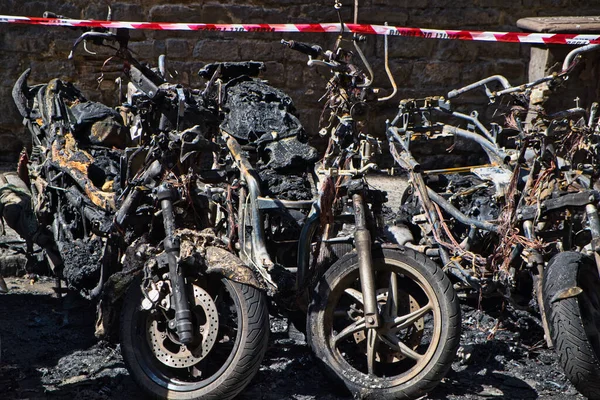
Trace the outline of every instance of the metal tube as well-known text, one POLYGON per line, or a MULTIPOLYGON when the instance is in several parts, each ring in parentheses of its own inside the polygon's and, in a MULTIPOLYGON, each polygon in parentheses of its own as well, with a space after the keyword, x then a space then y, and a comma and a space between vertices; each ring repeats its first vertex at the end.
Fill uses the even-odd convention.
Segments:
POLYGON ((367 87, 371 86, 372 83, 374 78, 374 74, 371 66, 358 45, 355 39, 353 42, 354 46, 362 61, 369 73, 370 78, 366 79, 365 83, 363 84, 357 84, 357 87, 367 87))
POLYGON ((548 116, 548 118, 553 119, 560 119, 573 116, 580 114, 585 116, 587 112, 585 109, 580 107, 575 107, 577 108, 573 108, 557 112, 548 116))
POLYGON ((593 239, 600 239, 600 220, 596 206, 592 204, 588 204, 586 207, 586 213, 588 218, 590 231, 591 231, 593 239))
POLYGON ((564 63, 563 61, 562 71, 564 72, 570 68, 576 56, 580 55, 581 53, 588 52, 594 50, 599 47, 600 47, 600 44, 588 44, 590 45, 583 46, 575 49, 570 52, 565 58, 564 63))
POLYGON ((466 92, 476 88, 484 85, 490 82, 496 81, 500 83, 505 89, 511 88, 511 85, 506 78, 500 75, 494 75, 476 82, 459 89, 454 89, 448 93, 447 98, 450 99, 458 96, 466 92))
POLYGON ((225 133, 227 146, 238 165, 241 174, 247 185, 249 192, 249 198, 251 205, 251 214, 252 238, 253 256, 258 264, 268 270, 272 268, 274 264, 271 259, 266 248, 266 243, 263 223, 262 222, 262 213, 258 206, 258 199, 261 195, 260 188, 253 168, 249 161, 243 156, 241 147, 235 138, 225 133))
POLYGON ((158 59, 158 65, 159 71, 162 76, 162 77, 166 79, 166 56, 163 54, 161 54, 158 59))
POLYGON ((589 119, 588 122, 588 127, 591 128, 592 128, 596 118, 596 116, 598 109, 599 106, 597 102, 593 102, 591 106, 589 119))
POLYGON ((592 239, 591 243, 594 254, 596 265, 599 274, 600 276, 600 219, 597 208, 594 204, 587 204, 586 207, 586 213, 588 218, 589 228, 592 234, 592 239))
POLYGON ((556 75, 548 75, 550 76, 543 77, 535 81, 514 87, 510 87, 496 92, 491 93, 491 97, 497 97, 506 94, 517 92, 522 92, 530 88, 538 85, 545 82, 552 81, 556 79, 556 75))
POLYGON ((393 126, 390 126, 387 131, 392 143, 393 146, 394 141, 401 145, 404 151, 399 154, 400 158, 398 159, 394 156, 395 152, 392 152, 395 161, 399 163, 401 167, 405 168, 418 174, 421 170, 421 166, 416 159, 412 156, 406 144, 398 134, 401 130, 393 126))
POLYGON ((379 327, 380 321, 375 290, 376 290, 374 276, 371 253, 371 236, 366 224, 366 217, 363 199, 361 194, 355 194, 352 196, 355 218, 355 230, 354 237, 355 245, 358 257, 360 282, 363 299, 365 322, 366 328, 374 328, 379 327))
POLYGON ((486 139, 480 135, 474 133, 454 126, 445 125, 443 129, 444 133, 447 133, 462 137, 476 142, 481 145, 491 159, 492 155, 497 157, 499 163, 506 163, 511 160, 509 156, 498 148, 495 144, 486 139))
POLYGON ((488 138, 490 142, 494 142, 494 140, 488 129, 477 119, 474 117, 454 111, 452 115, 458 118, 464 119, 476 125, 484 135, 488 138))
POLYGON ((525 237, 531 240, 535 239, 535 235, 533 226, 533 222, 530 220, 528 220, 523 222, 523 228, 525 237))
MULTIPOLYGON (((531 263, 535 264, 538 273, 538 277, 536 283, 536 292, 538 304, 540 308, 540 312, 547 345, 551 348, 553 347, 549 326, 546 318, 546 314, 542 294, 542 284, 544 276, 544 258, 538 250, 534 249, 529 249, 530 254, 529 258, 531 263)), ((527 220, 523 222, 523 231, 525 236, 530 240, 535 240, 536 238, 534 226, 532 220, 527 220)))
POLYGON ((136 210, 138 204, 141 199, 142 191, 135 186, 133 189, 125 199, 116 213, 114 218, 114 222, 120 227, 122 227, 126 221, 136 210))
POLYGON ((488 222, 475 219, 471 218, 467 216, 457 209, 440 195, 431 189, 432 188, 427 187, 427 192, 430 198, 443 209, 460 222, 468 226, 472 225, 480 229, 493 232, 495 233, 499 233, 499 229, 497 225, 488 222))
MULTIPOLYGON (((378 101, 384 101, 388 100, 392 98, 396 95, 398 88, 392 73, 389 66, 388 42, 388 35, 384 35, 384 60, 385 64, 384 64, 386 72, 391 83, 393 88, 393 92, 389 96, 383 97, 378 99, 378 101)), ((388 26, 387 22, 385 22, 385 26, 388 26)))

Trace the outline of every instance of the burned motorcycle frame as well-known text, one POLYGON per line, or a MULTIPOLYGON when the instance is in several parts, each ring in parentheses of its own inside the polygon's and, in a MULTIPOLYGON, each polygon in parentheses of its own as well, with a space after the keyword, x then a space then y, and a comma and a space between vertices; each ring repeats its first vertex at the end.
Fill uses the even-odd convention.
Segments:
POLYGON ((571 74, 581 53, 595 49, 597 44, 573 50, 567 57, 561 71, 524 85, 512 86, 504 76, 496 75, 449 92, 446 96, 401 100, 397 115, 387 128, 391 152, 395 160, 408 174, 410 184, 397 217, 398 224, 407 227, 410 233, 405 235, 406 245, 439 260, 458 285, 484 296, 500 296, 517 308, 532 309, 535 294, 549 345, 555 344, 566 373, 581 392, 592 396, 598 371, 580 360, 596 360, 597 309, 599 250, 600 226, 597 207, 600 199, 598 189, 599 167, 597 102, 588 110, 578 107, 551 113, 545 111, 543 105, 548 96, 560 96, 559 88, 571 74), (466 115, 456 110, 448 100, 478 88, 484 89, 496 115, 504 115, 504 124, 483 125, 476 111, 466 115), (442 148, 467 148, 468 153, 462 155, 462 166, 452 163, 443 168, 443 158, 435 158, 435 167, 423 165, 428 160, 417 154, 422 145, 439 149, 436 154, 452 154, 442 148), (485 159, 473 161, 473 154, 477 147, 485 159))
MULTIPOLYGON (((36 217, 29 228, 20 232, 25 239, 43 247, 53 272, 85 297, 98 300, 97 336, 111 336, 117 328, 125 362, 135 381, 147 392, 155 397, 220 399, 231 398, 238 394, 258 370, 268 339, 268 315, 263 283, 253 270, 232 253, 218 235, 214 218, 219 206, 215 199, 224 192, 211 189, 210 181, 222 179, 224 172, 212 167, 220 148, 213 140, 219 135, 219 112, 216 101, 206 93, 167 83, 163 68, 154 70, 138 62, 127 49, 128 31, 87 31, 75 44, 88 39, 98 45, 118 45, 117 58, 123 60, 129 81, 126 102, 116 110, 88 100, 72 84, 55 79, 44 85, 28 86, 29 69, 19 78, 13 91, 13 97, 32 136, 32 152, 20 160, 18 174, 30 189, 30 198, 36 217)), ((261 65, 254 63, 240 63, 233 66, 237 75, 254 74, 261 65)))
POLYGON ((386 59, 386 68, 394 90, 390 96, 377 98, 378 91, 370 86, 373 81, 372 70, 360 48, 361 38, 357 36, 347 39, 341 34, 332 50, 325 51, 318 45, 283 40, 282 43, 309 56, 308 65, 326 71, 326 92, 322 98, 325 104, 320 123, 320 135, 328 138, 328 145, 324 156, 315 169, 320 179, 319 197, 303 227, 299 242, 297 284, 299 297, 309 288, 310 301, 307 317, 308 342, 327 371, 357 396, 365 398, 416 398, 430 391, 447 373, 458 346, 460 334, 460 310, 451 282, 436 264, 412 250, 390 240, 385 213, 386 193, 369 186, 369 174, 389 174, 389 170, 381 170, 377 163, 382 153, 381 141, 367 133, 369 113, 375 103, 391 98, 396 90, 386 59), (367 73, 354 62, 359 57, 367 73))

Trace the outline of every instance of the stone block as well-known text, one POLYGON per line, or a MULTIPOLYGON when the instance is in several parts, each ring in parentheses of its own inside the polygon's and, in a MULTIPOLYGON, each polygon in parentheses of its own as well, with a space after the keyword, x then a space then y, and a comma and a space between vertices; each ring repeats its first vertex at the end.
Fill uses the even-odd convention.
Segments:
MULTIPOLYGON (((305 64, 301 69, 299 64, 298 68, 294 69, 293 73, 296 74, 301 75, 303 84, 302 87, 304 89, 305 93, 309 91, 312 93, 318 93, 320 97, 325 91, 326 79, 330 77, 329 71, 325 70, 321 67, 309 67, 305 64)), ((288 73, 292 72, 288 70, 288 73)))
MULTIPOLYGON (((568 0, 522 0, 523 8, 528 9, 552 9, 556 7, 566 7, 571 5, 572 1, 568 0)), ((528 15, 531 16, 541 16, 536 14, 537 15, 528 15)), ((571 15, 569 12, 567 15, 571 15)))
POLYGON ((141 60, 155 58, 156 54, 154 48, 154 43, 150 41, 143 41, 137 42, 130 42, 128 46, 133 55, 137 58, 141 60))
MULTIPOLYGON (((419 61, 414 63, 412 71, 411 80, 417 86, 430 87, 441 86, 443 87, 457 85, 460 81, 460 73, 463 67, 463 64, 454 62, 435 62, 419 61)), ((432 95, 436 93, 428 93, 432 95)))
MULTIPOLYGON (((83 19, 89 19, 106 20, 108 13, 108 8, 106 4, 95 3, 93 2, 86 7, 82 10, 81 14, 83 19)), ((115 15, 113 19, 116 20, 124 18, 121 15, 120 17, 115 15)))
POLYGON ((464 62, 475 62, 482 47, 481 43, 474 42, 446 40, 444 41, 437 41, 433 54, 433 58, 441 61, 464 62))
MULTIPOLYGON (((314 138, 318 143, 319 117, 323 108, 301 108, 297 106, 299 102, 294 99, 296 105, 298 110, 298 117, 309 136, 314 138)), ((323 146, 318 146, 316 147, 323 148, 323 146)), ((323 143, 326 141, 322 140, 321 142, 323 143)), ((316 146, 316 142, 313 146, 316 146)))
POLYGON ((6 153, 11 154, 18 153, 23 147, 23 142, 15 133, 11 132, 9 133, 0 133, 0 149, 3 149, 2 153, 6 153))
POLYGON ((201 21, 205 23, 232 23, 232 17, 229 11, 228 12, 229 5, 225 4, 215 3, 210 3, 208 4, 204 4, 201 10, 200 15, 201 21))
POLYGON ((270 61, 281 61, 285 60, 288 52, 286 52, 284 46, 278 41, 259 41, 237 40, 235 42, 240 49, 240 56, 241 60, 270 61))
POLYGON ((383 25, 386 21, 390 25, 403 26, 408 22, 409 15, 404 8, 394 7, 382 7, 377 6, 373 7, 359 7, 358 22, 361 23, 367 23, 383 25))
POLYGON ((268 80, 271 85, 275 87, 279 88, 285 91, 285 70, 284 65, 279 62, 272 61, 265 62, 266 69, 261 75, 262 78, 268 80))
POLYGON ((307 70, 313 70, 302 62, 287 62, 285 65, 284 73, 285 75, 285 82, 284 87, 290 90, 294 90, 304 88, 318 86, 318 82, 323 81, 319 76, 313 73, 306 73, 307 70))
MULTIPOLYGON (((389 55, 391 59, 399 58, 404 59, 422 59, 431 57, 437 42, 431 39, 419 38, 397 37, 389 37, 388 42, 388 47, 389 55)), ((381 40, 378 44, 377 57, 383 57, 384 55, 383 44, 381 40)))
POLYGON ((421 28, 444 29, 475 29, 486 30, 497 29, 500 22, 502 13, 499 10, 490 8, 472 8, 445 8, 447 9, 432 8, 421 10, 417 10, 409 16, 408 23, 412 26, 421 28))
POLYGON ((180 22, 198 22, 199 18, 201 15, 201 5, 197 4, 193 4, 185 6, 177 4, 168 4, 164 5, 156 5, 151 8, 148 15, 150 21, 180 22))
POLYGON ((111 3, 110 6, 112 10, 113 19, 115 20, 138 21, 142 21, 146 20, 146 15, 145 15, 143 7, 137 4, 122 2, 117 3, 111 3))
POLYGON ((191 54, 190 49, 189 41, 185 39, 166 39, 166 56, 170 58, 186 58, 191 54))
POLYGON ((394 0, 373 0, 373 5, 378 6, 399 7, 407 9, 414 8, 426 8, 430 7, 431 0, 400 0, 402 1, 394 0))
POLYGON ((240 60, 240 57, 238 45, 234 41, 202 39, 195 43, 193 53, 193 57, 196 59, 208 62, 215 61, 236 61, 240 60))
MULTIPOLYGON (((390 60, 390 69, 398 87, 410 86, 411 82, 410 81, 412 75, 413 67, 413 63, 408 61, 400 60, 390 60)), ((379 75, 380 77, 379 81, 384 81, 381 83, 381 87, 386 89, 391 88, 389 81, 385 72, 381 72, 379 75)))

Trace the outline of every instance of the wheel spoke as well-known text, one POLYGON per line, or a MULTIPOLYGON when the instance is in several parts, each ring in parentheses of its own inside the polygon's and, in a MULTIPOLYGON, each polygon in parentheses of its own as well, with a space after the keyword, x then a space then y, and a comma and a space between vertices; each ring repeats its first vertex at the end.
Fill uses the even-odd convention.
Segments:
POLYGON ((366 329, 364 317, 359 319, 345 328, 340 332, 332 338, 332 347, 335 347, 338 341, 350 335, 363 330, 366 329))
POLYGON ((421 308, 408 314, 395 318, 393 322, 390 330, 394 332, 404 329, 415 323, 418 319, 422 318, 425 314, 433 309, 430 301, 428 304, 421 308))
POLYGON ((361 292, 360 291, 353 288, 348 288, 344 290, 344 292, 353 298, 361 304, 361 305, 364 304, 363 301, 363 296, 361 292))
POLYGON ((391 318, 395 318, 398 313, 398 287, 397 276, 394 272, 390 272, 390 281, 388 289, 387 300, 386 305, 387 315, 391 318))
POLYGON ((394 350, 399 352, 408 357, 416 361, 420 361, 423 357, 423 356, 412 349, 405 344, 398 338, 394 335, 389 333, 384 335, 378 335, 380 340, 394 350))
POLYGON ((375 374, 375 362, 376 354, 378 339, 378 335, 375 329, 368 329, 367 334, 367 358, 368 372, 371 376, 375 374))

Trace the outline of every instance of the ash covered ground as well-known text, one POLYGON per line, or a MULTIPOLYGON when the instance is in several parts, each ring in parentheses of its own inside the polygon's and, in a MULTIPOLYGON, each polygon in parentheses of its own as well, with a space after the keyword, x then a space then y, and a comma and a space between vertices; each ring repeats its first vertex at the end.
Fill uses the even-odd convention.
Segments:
MULTIPOLYGON (((7 282, 10 289, 9 294, 0 295, 0 333, 1 345, 0 376, 0 399, 86 399, 95 400, 144 398, 143 394, 129 376, 122 361, 119 347, 105 342, 99 342, 93 337, 95 308, 92 304, 76 297, 72 300, 58 300, 51 295, 53 283, 47 278, 8 278, 7 282), (68 309, 68 321, 64 317, 64 308, 68 309)), ((557 363, 557 356, 545 347, 540 321, 529 313, 502 308, 498 303, 463 305, 462 357, 457 357, 446 379, 427 399, 486 399, 490 398, 523 399, 583 399, 566 379, 557 363)), ((238 398, 243 400, 258 399, 333 400, 350 399, 348 395, 338 391, 322 373, 305 343, 289 339, 286 332, 287 324, 284 319, 272 319, 270 346, 259 372, 252 382, 238 398)))

